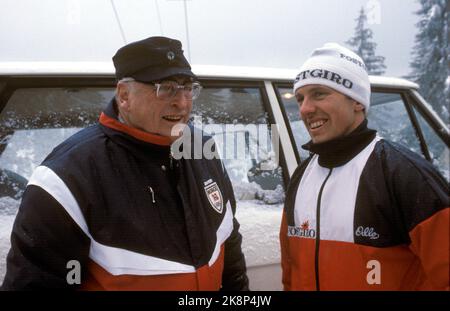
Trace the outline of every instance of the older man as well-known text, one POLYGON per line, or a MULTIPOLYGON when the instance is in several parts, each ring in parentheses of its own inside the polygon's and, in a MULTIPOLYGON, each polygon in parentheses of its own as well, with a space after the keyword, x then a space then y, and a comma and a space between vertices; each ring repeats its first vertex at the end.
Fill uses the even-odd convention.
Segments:
POLYGON ((231 184, 220 160, 192 159, 174 160, 170 146, 178 136, 180 127, 188 121, 193 101, 199 94, 201 87, 185 58, 179 41, 163 37, 152 37, 121 47, 113 58, 118 80, 115 97, 100 116, 99 123, 81 131, 56 147, 32 175, 22 200, 11 237, 12 246, 7 260, 7 271, 3 286, 7 290, 22 289, 65 288, 103 290, 245 290, 248 286, 244 257, 241 250, 241 237, 238 231, 239 225, 234 217, 235 201, 231 184))
POLYGON ((287 193, 280 236, 282 253, 283 282, 285 290, 413 290, 428 289, 443 290, 449 288, 449 185, 427 161, 403 147, 378 137, 375 131, 368 128, 366 116, 370 105, 370 84, 364 63, 358 55, 339 45, 330 43, 314 51, 311 56, 303 65, 294 83, 294 90, 302 119, 311 137, 311 141, 304 146, 312 155, 300 165, 292 177, 287 193))

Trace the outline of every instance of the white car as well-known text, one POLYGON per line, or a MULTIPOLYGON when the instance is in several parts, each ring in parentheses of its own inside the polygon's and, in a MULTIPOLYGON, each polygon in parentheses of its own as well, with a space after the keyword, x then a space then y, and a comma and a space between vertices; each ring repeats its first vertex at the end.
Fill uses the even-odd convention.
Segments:
MULTIPOLYGON (((309 136, 299 116, 297 104, 292 93, 292 82, 297 72, 293 70, 280 70, 264 68, 221 67, 215 66, 193 66, 193 70, 198 76, 203 87, 202 93, 193 106, 193 124, 214 136, 233 184, 237 203, 237 218, 240 222, 251 290, 281 290, 280 250, 278 237, 285 191, 291 175, 301 160, 308 155, 299 147, 309 140, 309 136)), ((6 256, 9 249, 9 237, 22 193, 33 170, 56 145, 79 130, 95 122, 100 112, 114 94, 115 79, 112 63, 9 62, 0 64, 0 285, 4 277, 6 256)), ((417 85, 402 79, 382 77, 370 77, 372 88, 371 108, 368 117, 370 127, 377 129, 381 136, 403 144, 433 163, 448 180, 450 135, 448 128, 419 94, 417 85)))

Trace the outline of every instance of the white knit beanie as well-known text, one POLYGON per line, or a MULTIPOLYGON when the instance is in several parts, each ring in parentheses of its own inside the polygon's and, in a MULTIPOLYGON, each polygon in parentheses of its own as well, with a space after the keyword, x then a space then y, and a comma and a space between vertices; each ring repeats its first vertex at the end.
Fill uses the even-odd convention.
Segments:
POLYGON ((310 57, 302 66, 299 73, 296 77, 294 83, 294 94, 297 89, 306 85, 317 84, 324 85, 333 89, 350 97, 364 106, 366 116, 369 109, 371 92, 369 79, 364 62, 359 56, 350 50, 335 43, 327 43, 322 47, 314 50, 310 57))

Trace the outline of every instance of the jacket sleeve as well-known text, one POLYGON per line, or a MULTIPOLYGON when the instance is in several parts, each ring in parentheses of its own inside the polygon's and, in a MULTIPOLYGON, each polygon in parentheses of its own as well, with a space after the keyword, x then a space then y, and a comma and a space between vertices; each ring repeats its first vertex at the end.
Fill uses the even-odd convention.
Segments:
POLYGON ((66 289, 75 289, 77 284, 70 285, 67 281, 67 276, 72 266, 67 267, 69 261, 76 260, 80 263, 81 275, 88 259, 90 243, 89 239, 59 203, 49 194, 38 186, 30 185, 25 190, 19 210, 15 220, 11 236, 11 248, 7 257, 7 270, 1 290, 8 290, 66 289))
POLYGON ((394 197, 404 219, 404 225, 410 240, 409 248, 419 259, 426 275, 428 284, 433 290, 440 290, 449 289, 449 255, 450 235, 449 228, 450 224, 449 207, 449 187, 447 182, 434 168, 430 163, 414 154, 398 150, 401 154, 400 160, 388 157, 388 162, 391 187, 394 197))
POLYGON ((291 290, 291 285, 292 267, 290 259, 290 252, 293 251, 289 248, 288 227, 288 219, 293 219, 293 215, 295 207, 295 203, 297 192, 298 187, 302 176, 304 171, 312 158, 311 156, 302 162, 301 162, 294 172, 289 183, 286 193, 285 204, 282 215, 282 219, 280 229, 280 239, 281 257, 282 279, 283 288, 286 292, 291 290))
POLYGON ((236 207, 236 202, 233 191, 232 186, 225 168, 223 168, 224 174, 224 180, 228 197, 232 208, 233 216, 233 230, 229 238, 226 240, 224 250, 224 268, 222 278, 222 291, 235 290, 244 291, 249 290, 249 283, 246 271, 246 264, 244 255, 241 248, 242 242, 242 237, 239 231, 240 224, 235 217, 236 207))
POLYGON ((410 247, 413 252, 419 257, 428 279, 433 290, 450 290, 449 269, 450 240, 449 239, 450 233, 449 228, 450 218, 449 209, 448 207, 434 214, 414 227, 410 232, 411 243, 410 247))
POLYGON ((287 234, 287 222, 285 212, 283 212, 281 225, 280 230, 280 240, 281 256, 282 278, 283 290, 287 291, 291 290, 291 266, 289 258, 289 242, 287 234))

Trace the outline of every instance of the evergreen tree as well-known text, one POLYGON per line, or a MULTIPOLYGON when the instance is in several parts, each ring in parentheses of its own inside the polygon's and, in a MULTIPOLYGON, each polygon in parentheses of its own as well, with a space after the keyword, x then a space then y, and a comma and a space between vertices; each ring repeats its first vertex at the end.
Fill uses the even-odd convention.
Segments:
POLYGON ((416 13, 421 18, 416 25, 419 31, 416 36, 414 48, 412 52, 413 59, 411 65, 412 73, 407 77, 419 84, 421 93, 424 97, 443 118, 448 122, 449 115, 448 111, 450 103, 450 72, 449 21, 449 0, 420 0, 421 7, 416 13))
POLYGON ((367 16, 365 12, 363 6, 360 11, 360 15, 355 20, 357 23, 354 36, 349 40, 345 43, 352 47, 354 52, 358 54, 362 58, 365 63, 366 67, 368 73, 372 75, 382 75, 385 71, 386 67, 384 63, 385 57, 381 56, 376 56, 375 51, 377 44, 372 41, 373 34, 372 30, 367 27, 367 16))

